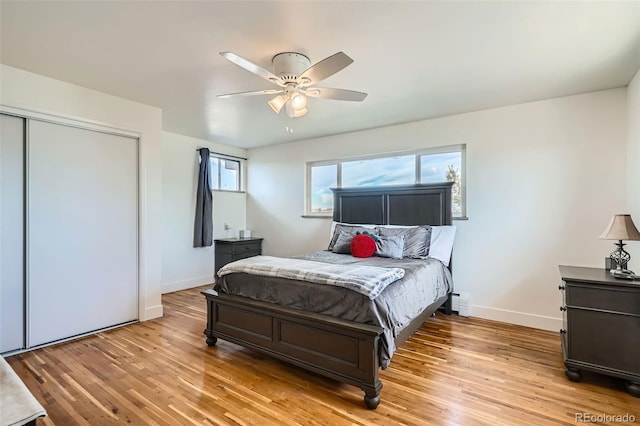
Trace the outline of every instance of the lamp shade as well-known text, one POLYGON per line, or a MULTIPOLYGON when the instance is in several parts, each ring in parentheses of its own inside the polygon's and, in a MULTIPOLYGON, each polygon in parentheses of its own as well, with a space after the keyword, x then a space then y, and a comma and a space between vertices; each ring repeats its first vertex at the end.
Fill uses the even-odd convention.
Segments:
POLYGON ((633 222, 630 215, 626 214, 618 214, 614 215, 606 229, 600 236, 601 239, 620 240, 640 240, 640 233, 633 222))

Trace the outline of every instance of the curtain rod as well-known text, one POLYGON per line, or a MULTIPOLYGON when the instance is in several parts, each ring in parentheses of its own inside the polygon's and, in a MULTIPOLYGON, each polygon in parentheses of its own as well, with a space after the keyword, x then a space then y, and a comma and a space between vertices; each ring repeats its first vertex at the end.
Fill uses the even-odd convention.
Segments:
MULTIPOLYGON (((210 151, 210 154, 218 155, 223 156, 245 160, 245 161, 248 160, 247 158, 233 155, 216 152, 210 151)), ((203 148, 199 148, 195 150, 198 151, 203 148)))

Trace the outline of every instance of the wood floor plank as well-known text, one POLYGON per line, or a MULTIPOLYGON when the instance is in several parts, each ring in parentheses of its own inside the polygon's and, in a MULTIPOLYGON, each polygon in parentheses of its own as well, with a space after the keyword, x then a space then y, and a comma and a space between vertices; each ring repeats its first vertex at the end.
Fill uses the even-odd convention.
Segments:
POLYGON ((395 354, 389 368, 380 374, 383 385, 380 407, 373 411, 365 409, 361 390, 305 371, 299 368, 221 340, 216 347, 207 347, 203 333, 206 314, 205 300, 199 288, 163 295, 164 317, 6 358, 48 413, 48 418, 38 420, 38 425, 94 425, 109 424, 150 425, 377 425, 575 425, 575 413, 622 415, 629 413, 640 423, 640 400, 627 394, 622 380, 585 372, 583 382, 573 383, 565 378, 558 334, 519 326, 472 318, 438 315, 428 320, 395 354))

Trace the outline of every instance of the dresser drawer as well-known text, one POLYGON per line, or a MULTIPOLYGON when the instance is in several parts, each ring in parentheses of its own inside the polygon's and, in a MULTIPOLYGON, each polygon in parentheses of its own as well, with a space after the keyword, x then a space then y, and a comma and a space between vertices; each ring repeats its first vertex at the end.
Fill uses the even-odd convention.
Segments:
POLYGON ((620 287, 616 288, 608 286, 598 286, 591 284, 586 285, 579 282, 567 282, 566 287, 566 303, 567 307, 576 307, 609 311, 640 315, 640 293, 637 289, 620 287))
POLYGON ((638 348, 640 348, 640 317, 613 314, 599 311, 589 310, 569 309, 568 314, 568 319, 570 331, 567 335, 568 339, 568 358, 614 370, 622 370, 640 377, 640 356, 638 356, 638 348))

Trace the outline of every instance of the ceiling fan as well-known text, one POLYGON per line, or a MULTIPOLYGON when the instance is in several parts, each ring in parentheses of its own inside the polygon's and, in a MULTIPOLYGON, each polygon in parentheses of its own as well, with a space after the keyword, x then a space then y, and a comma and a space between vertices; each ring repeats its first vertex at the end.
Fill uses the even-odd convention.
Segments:
POLYGON ((272 59, 273 73, 231 52, 219 52, 224 58, 280 87, 280 88, 218 95, 217 98, 226 98, 234 96, 277 95, 267 102, 278 115, 283 107, 290 118, 303 117, 307 112, 307 96, 319 98, 349 101, 363 101, 368 94, 356 91, 342 89, 315 87, 316 84, 345 68, 354 61, 343 52, 339 52, 311 66, 308 56, 294 52, 285 52, 276 54, 272 59))

